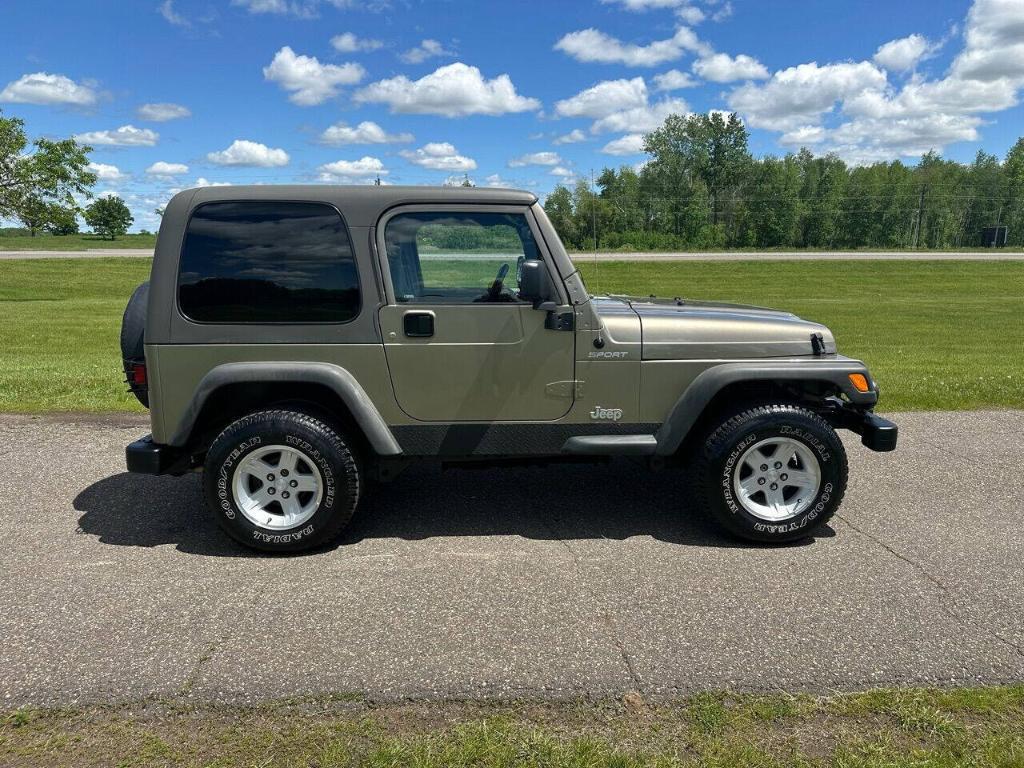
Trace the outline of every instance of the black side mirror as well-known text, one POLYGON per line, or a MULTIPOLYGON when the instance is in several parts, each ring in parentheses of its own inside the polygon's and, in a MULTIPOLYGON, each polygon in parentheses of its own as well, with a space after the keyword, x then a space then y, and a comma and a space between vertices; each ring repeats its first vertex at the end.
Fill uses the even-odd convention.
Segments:
POLYGON ((535 307, 551 299, 553 292, 547 270, 543 262, 538 260, 526 260, 521 266, 519 285, 519 299, 532 302, 535 307))

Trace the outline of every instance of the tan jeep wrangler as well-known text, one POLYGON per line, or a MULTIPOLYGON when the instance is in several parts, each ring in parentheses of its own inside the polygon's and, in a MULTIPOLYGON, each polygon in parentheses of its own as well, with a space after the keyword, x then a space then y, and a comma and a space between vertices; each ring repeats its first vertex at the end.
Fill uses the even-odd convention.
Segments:
POLYGON ((590 295, 533 193, 508 190, 412 187, 253 186, 192 189, 174 196, 163 216, 150 281, 136 290, 124 314, 122 349, 129 385, 151 412, 152 435, 127 446, 129 471, 175 475, 202 468, 209 511, 232 537, 251 547, 292 552, 326 544, 348 524, 370 477, 386 479, 414 460, 497 463, 640 457, 653 468, 688 468, 679 475, 707 513, 733 534, 756 541, 781 542, 808 536, 835 513, 847 484, 847 458, 834 427, 856 431, 872 451, 893 450, 897 426, 873 414, 878 389, 863 363, 838 355, 829 329, 781 311, 693 301, 590 295))

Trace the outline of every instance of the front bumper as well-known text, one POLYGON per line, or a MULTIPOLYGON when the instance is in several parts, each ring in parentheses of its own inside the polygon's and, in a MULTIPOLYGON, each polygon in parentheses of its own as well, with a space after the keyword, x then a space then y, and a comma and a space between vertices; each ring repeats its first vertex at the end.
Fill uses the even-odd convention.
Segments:
POLYGON ((128 472, 155 475, 178 475, 186 473, 190 467, 190 456, 179 448, 154 442, 150 434, 133 442, 126 447, 126 462, 128 472))
POLYGON ((854 407, 837 401, 823 414, 834 427, 847 429, 860 435, 862 444, 871 450, 878 452, 888 452, 896 449, 898 436, 898 428, 896 424, 870 411, 854 407))

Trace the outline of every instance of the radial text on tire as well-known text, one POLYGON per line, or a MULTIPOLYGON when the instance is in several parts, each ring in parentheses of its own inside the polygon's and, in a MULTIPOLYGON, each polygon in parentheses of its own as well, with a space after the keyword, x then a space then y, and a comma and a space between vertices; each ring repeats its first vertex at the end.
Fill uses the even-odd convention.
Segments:
POLYGON ((848 470, 845 449, 834 429, 816 413, 796 405, 780 403, 754 406, 726 417, 709 429, 695 459, 696 491, 699 503, 713 520, 735 535, 753 541, 782 543, 807 537, 827 522, 841 503, 846 487, 848 470))
POLYGON ((362 486, 360 465, 347 440, 328 423, 302 412, 286 410, 270 410, 250 414, 229 425, 214 441, 207 454, 204 472, 205 495, 210 511, 228 534, 245 545, 267 551, 294 552, 322 546, 335 538, 350 521, 358 502, 362 486))

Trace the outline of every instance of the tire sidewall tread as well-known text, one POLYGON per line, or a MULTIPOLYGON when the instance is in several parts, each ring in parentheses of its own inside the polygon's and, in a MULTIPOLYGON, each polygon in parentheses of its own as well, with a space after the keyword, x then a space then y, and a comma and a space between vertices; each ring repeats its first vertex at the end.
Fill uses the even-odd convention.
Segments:
POLYGON ((747 540, 768 543, 780 543, 798 540, 811 535, 834 515, 845 495, 848 473, 846 450, 834 429, 819 414, 798 405, 778 403, 748 407, 727 417, 709 430, 697 453, 695 464, 697 500, 704 513, 732 534, 747 540), (777 522, 763 520, 747 512, 733 495, 733 480, 740 458, 749 447, 764 439, 780 436, 798 440, 815 453, 821 473, 821 486, 811 505, 795 518, 777 522))
POLYGON ((330 424, 306 413, 288 410, 267 410, 250 414, 230 424, 213 441, 207 455, 204 471, 204 487, 207 505, 219 524, 232 538, 249 547, 272 552, 295 552, 323 546, 337 537, 353 516, 362 490, 362 476, 360 464, 348 443, 330 424), (260 447, 273 444, 291 445, 309 457, 321 474, 324 490, 320 505, 310 519, 290 529, 269 531, 254 524, 245 517, 235 503, 232 490, 233 474, 239 462, 260 447))

